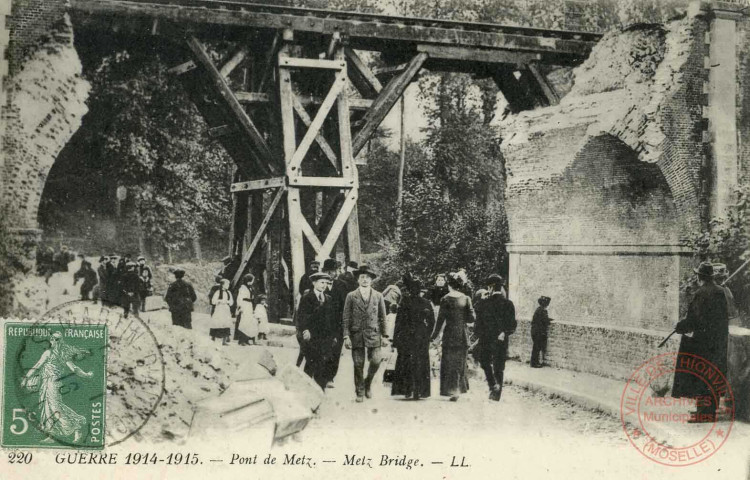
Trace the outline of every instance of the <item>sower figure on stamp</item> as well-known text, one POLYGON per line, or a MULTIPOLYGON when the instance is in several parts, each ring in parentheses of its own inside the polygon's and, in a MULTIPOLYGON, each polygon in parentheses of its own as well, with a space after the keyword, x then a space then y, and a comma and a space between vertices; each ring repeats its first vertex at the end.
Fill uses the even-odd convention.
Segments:
POLYGON ((531 368, 541 368, 546 360, 546 356, 549 327, 552 320, 548 315, 547 308, 551 301, 550 297, 542 296, 538 299, 539 306, 534 313, 531 324, 532 349, 530 363, 531 368))
POLYGON ((499 401, 501 397, 509 337, 516 329, 517 325, 514 304, 502 294, 504 280, 499 274, 491 274, 487 280, 488 296, 477 305, 477 322, 475 331, 479 339, 480 359, 490 390, 489 399, 499 401))
MULTIPOLYGON (((678 367, 681 361, 689 362, 697 356, 711 363, 726 377, 729 322, 726 298, 723 289, 714 283, 714 270, 711 263, 705 262, 693 271, 697 274, 698 288, 689 304, 686 317, 675 326, 675 332, 683 335, 680 345, 677 362, 678 367), (684 334, 693 333, 692 339, 684 334)), ((675 374, 671 395, 676 398, 693 398, 697 400, 697 410, 688 422, 692 423, 715 422, 719 399, 714 397, 713 393, 706 383, 707 379, 698 378, 694 373, 683 372, 678 369, 675 374)))
POLYGON ((306 360, 304 371, 325 391, 329 378, 329 359, 336 341, 336 334, 334 322, 334 303, 326 291, 330 277, 325 273, 317 272, 309 276, 313 288, 307 291, 300 300, 298 311, 298 333, 304 346, 306 360))
POLYGON ((197 299, 195 292, 191 284, 182 279, 186 273, 183 269, 178 268, 173 273, 175 280, 172 284, 170 284, 165 295, 165 301, 168 305, 172 316, 172 324, 183 327, 188 329, 192 329, 192 318, 193 304, 197 299))
POLYGON ((372 399, 371 384, 377 372, 382 359, 379 351, 382 346, 387 346, 385 303, 382 294, 371 287, 372 281, 378 276, 366 265, 362 265, 354 274, 358 280, 359 287, 347 295, 343 313, 344 344, 347 349, 351 349, 354 366, 354 375, 356 398, 356 402, 362 402, 365 396, 372 399), (367 376, 363 378, 365 357, 367 357, 369 364, 367 376))

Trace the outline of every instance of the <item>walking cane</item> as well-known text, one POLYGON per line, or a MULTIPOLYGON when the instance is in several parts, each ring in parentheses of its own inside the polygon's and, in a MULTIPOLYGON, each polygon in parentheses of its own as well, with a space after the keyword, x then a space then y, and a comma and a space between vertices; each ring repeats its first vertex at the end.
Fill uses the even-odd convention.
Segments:
MULTIPOLYGON (((726 285, 732 278, 749 264, 750 264, 750 259, 748 259, 729 276, 721 285, 722 286, 726 285)), ((657 349, 663 347, 671 337, 671 336, 677 332, 674 330, 658 345, 657 349)))

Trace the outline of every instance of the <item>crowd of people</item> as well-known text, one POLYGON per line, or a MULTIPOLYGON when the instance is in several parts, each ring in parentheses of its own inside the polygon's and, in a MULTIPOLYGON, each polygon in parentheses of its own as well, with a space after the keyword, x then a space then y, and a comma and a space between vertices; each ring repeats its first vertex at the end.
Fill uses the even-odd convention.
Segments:
MULTIPOLYGON (((371 267, 350 262, 345 273, 334 259, 323 261, 322 272, 318 261, 310 263, 310 269, 300 282, 301 297, 297 308, 295 321, 300 349, 298 365, 305 361, 304 371, 323 389, 331 388, 338 369, 342 346, 350 351, 354 369, 354 389, 357 403, 372 397, 372 383, 389 348, 397 354, 391 380, 391 394, 417 400, 430 397, 432 371, 431 348, 440 353, 440 394, 456 402, 468 389, 467 365, 469 350, 472 346, 486 376, 491 400, 500 401, 509 337, 516 329, 515 307, 507 297, 502 276, 494 274, 487 278, 482 289, 475 291, 463 268, 455 273, 437 275, 434 286, 428 287, 418 278, 408 273, 396 284, 387 286, 381 294, 371 286, 377 275, 371 267), (474 343, 469 327, 474 323, 474 343)), ((538 358, 543 355, 550 319, 546 312, 551 299, 542 296, 534 321, 535 352, 538 358)), ((532 361, 532 366, 542 366, 541 361, 532 361)))

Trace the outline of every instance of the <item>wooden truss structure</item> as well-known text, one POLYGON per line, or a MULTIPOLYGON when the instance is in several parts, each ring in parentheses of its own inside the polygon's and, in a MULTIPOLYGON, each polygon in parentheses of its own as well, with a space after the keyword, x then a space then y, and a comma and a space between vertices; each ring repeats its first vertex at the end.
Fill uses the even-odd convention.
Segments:
POLYGON ((544 64, 570 65, 583 60, 599 35, 479 24, 403 18, 251 4, 238 1, 188 0, 175 1, 71 0, 76 28, 105 28, 141 35, 160 35, 185 46, 190 59, 170 69, 183 83, 209 126, 208 134, 219 141, 237 164, 231 189, 234 204, 230 252, 239 264, 233 279, 234 286, 248 270, 265 279, 273 319, 288 316, 308 261, 332 256, 341 237, 347 258, 359 261, 360 247, 357 207, 359 184, 355 159, 421 69, 471 72, 493 77, 508 101, 511 112, 558 102, 557 95, 539 69, 544 64), (218 61, 211 55, 206 42, 230 39, 237 48, 218 61), (377 51, 383 68, 376 73, 360 55, 362 50, 377 51))

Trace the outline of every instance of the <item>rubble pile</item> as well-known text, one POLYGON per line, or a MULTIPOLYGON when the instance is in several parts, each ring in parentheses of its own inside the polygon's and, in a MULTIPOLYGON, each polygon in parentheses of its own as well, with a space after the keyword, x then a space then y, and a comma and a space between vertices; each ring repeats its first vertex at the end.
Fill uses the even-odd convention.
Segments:
MULTIPOLYGON (((192 331, 153 322, 149 326, 158 340, 165 367, 165 391, 160 403, 153 411, 152 416, 134 437, 138 440, 152 442, 185 440, 192 420, 194 406, 203 399, 221 394, 230 385, 230 376, 237 368, 238 364, 230 359, 220 345, 192 331)), ((134 376, 134 367, 139 360, 139 354, 146 356, 152 352, 135 348, 126 350, 127 355, 110 355, 108 363, 108 385, 107 412, 108 420, 119 417, 125 425, 140 424, 154 406, 154 397, 145 392, 154 392, 155 382, 162 380, 152 370, 149 376, 134 376)))

